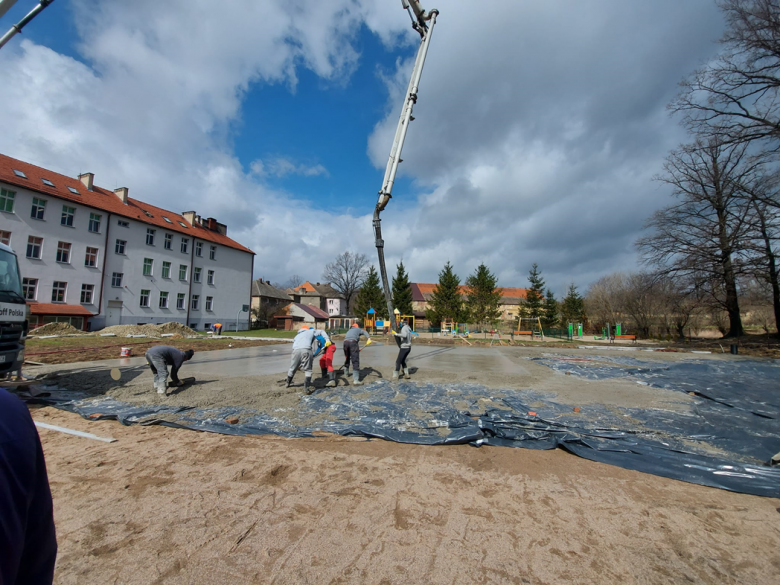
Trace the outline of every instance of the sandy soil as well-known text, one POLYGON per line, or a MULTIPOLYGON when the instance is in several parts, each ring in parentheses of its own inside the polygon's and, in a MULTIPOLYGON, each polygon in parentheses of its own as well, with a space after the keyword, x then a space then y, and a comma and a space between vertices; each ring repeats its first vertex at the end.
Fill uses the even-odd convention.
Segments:
POLYGON ((55 583, 179 584, 320 583, 348 584, 465 583, 599 584, 608 583, 775 583, 780 566, 780 500, 730 493, 586 461, 562 452, 490 447, 427 447, 336 437, 305 439, 224 436, 158 427, 123 427, 115 422, 88 422, 73 414, 46 408, 33 411, 36 420, 116 438, 111 445, 41 429, 54 499, 59 545, 55 583))

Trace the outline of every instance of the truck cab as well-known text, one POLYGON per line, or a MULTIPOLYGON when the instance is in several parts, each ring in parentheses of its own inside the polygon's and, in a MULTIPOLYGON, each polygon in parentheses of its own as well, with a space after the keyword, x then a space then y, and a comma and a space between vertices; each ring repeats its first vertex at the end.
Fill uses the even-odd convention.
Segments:
POLYGON ((24 345, 28 328, 28 310, 22 289, 22 284, 16 255, 10 247, 0 243, 0 381, 15 372, 20 373, 24 355, 24 345))

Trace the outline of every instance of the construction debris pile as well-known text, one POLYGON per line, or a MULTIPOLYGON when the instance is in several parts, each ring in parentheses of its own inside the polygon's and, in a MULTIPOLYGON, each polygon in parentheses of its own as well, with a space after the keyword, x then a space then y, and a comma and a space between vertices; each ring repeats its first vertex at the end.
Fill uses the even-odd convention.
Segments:
POLYGON ((30 335, 38 336, 59 335, 72 335, 87 334, 87 333, 77 329, 69 323, 63 322, 52 322, 39 327, 30 332, 30 335))
POLYGON ((163 336, 177 338, 198 337, 197 332, 181 323, 171 322, 158 325, 151 324, 137 325, 119 325, 111 326, 95 332, 84 332, 77 329, 68 323, 48 323, 33 330, 30 335, 35 337, 55 335, 63 336, 68 335, 102 336, 109 335, 120 337, 146 336, 152 338, 159 338, 163 336))

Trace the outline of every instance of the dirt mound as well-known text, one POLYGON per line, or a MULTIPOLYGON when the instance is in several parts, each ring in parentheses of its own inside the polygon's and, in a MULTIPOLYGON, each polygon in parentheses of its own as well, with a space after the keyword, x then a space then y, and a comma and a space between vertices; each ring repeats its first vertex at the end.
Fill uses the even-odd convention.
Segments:
POLYGON ((170 322, 159 325, 150 324, 140 325, 118 325, 107 327, 97 333, 102 334, 112 333, 119 337, 126 337, 136 335, 145 335, 149 337, 159 337, 163 334, 170 333, 181 335, 182 337, 197 336, 196 332, 187 326, 174 322, 170 322))
POLYGON ((30 334, 35 336, 42 335, 57 335, 80 334, 84 334, 86 333, 73 327, 70 323, 60 322, 53 322, 34 329, 30 334))

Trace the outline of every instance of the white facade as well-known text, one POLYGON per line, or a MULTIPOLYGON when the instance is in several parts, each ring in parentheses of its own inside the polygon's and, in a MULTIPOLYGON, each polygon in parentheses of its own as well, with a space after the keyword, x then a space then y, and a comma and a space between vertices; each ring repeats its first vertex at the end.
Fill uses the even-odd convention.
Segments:
MULTIPOLYGON (((8 196, 0 213, 0 237, 8 237, 10 245, 18 255, 21 273, 29 300, 82 307, 94 315, 89 322, 92 330, 116 324, 160 323, 175 321, 201 330, 219 321, 226 330, 249 329, 249 313, 240 311, 250 304, 253 253, 195 237, 207 228, 181 227, 188 235, 47 194, 0 182, 0 188, 14 194, 12 210, 8 211, 8 196), (147 243, 147 230, 154 230, 154 238, 147 243), (170 250, 166 246, 166 234, 170 236, 170 250), (164 263, 169 263, 168 273, 164 275, 164 263), (199 268, 200 283, 194 281, 199 268), (125 243, 118 249, 117 240, 125 243), (186 252, 182 251, 185 238, 186 252)), ((171 220, 176 221, 180 214, 171 212, 171 220)))
POLYGON ((326 298, 325 305, 329 316, 338 316, 347 314, 346 307, 346 300, 341 298, 326 298))

